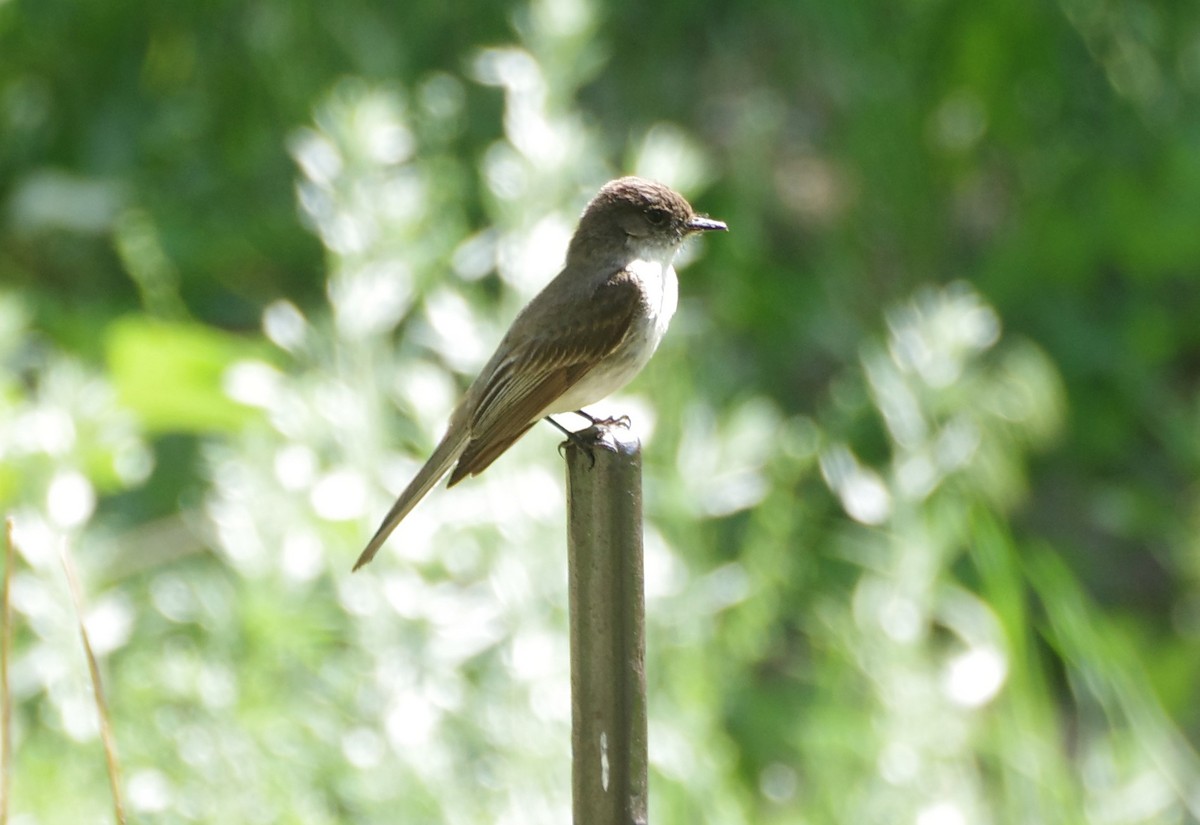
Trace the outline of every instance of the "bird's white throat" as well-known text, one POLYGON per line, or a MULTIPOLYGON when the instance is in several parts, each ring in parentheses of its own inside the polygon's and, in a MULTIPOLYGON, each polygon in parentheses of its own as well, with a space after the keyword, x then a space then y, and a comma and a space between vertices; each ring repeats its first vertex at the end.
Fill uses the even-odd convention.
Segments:
POLYGON ((678 299, 678 280, 672 264, 678 250, 678 245, 648 245, 639 250, 640 254, 626 265, 626 270, 638 277, 642 284, 655 329, 651 336, 655 345, 665 332, 668 322, 676 311, 678 299))

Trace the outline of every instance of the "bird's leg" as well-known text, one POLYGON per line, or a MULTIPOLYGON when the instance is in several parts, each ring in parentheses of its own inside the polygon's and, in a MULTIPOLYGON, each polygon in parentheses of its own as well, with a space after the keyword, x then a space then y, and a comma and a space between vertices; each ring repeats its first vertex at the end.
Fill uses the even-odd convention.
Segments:
MULTIPOLYGON (((560 424, 550 416, 546 416, 545 420, 551 424, 566 436, 569 442, 573 443, 587 454, 591 463, 592 468, 595 464, 595 457, 592 445, 577 432, 572 431, 560 424)), ((560 456, 566 443, 564 441, 559 447, 560 456)), ((585 417, 590 420, 590 415, 585 417)))
POLYGON ((615 417, 610 417, 603 419, 599 419, 582 410, 575 410, 575 414, 588 420, 594 426, 603 426, 607 427, 614 426, 618 426, 624 429, 629 429, 632 424, 628 415, 623 415, 615 417))

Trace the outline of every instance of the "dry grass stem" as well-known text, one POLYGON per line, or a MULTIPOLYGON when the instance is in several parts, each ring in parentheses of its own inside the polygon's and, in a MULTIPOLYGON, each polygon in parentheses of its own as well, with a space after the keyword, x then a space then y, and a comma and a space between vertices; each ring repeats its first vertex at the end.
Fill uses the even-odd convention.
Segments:
POLYGON ((89 641, 84 619, 85 612, 82 590, 69 549, 64 541, 61 552, 61 558, 76 612, 80 634, 90 673, 99 722, 107 769, 113 801, 115 821, 121 825, 126 822, 120 784, 120 772, 110 718, 97 661, 89 641))

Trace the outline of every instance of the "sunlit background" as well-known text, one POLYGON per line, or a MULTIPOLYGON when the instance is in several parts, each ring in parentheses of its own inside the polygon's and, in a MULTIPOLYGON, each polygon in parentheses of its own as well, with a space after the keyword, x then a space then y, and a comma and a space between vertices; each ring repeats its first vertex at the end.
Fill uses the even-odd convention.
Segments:
POLYGON ((569 820, 570 750, 563 471, 554 430, 538 427, 480 477, 430 495, 365 571, 348 570, 393 497, 428 454, 457 398, 519 309, 557 270, 580 208, 608 177, 635 172, 672 184, 732 232, 691 242, 680 257, 681 305, 669 335, 645 375, 596 411, 629 414, 644 443, 652 823, 787 824, 1200 823, 1200 4, 1083 0, 1039 4, 918 2, 610 3, 564 0, 480 4, 259 2, 178 4, 6 0, 0 9, 0 507, 14 519, 11 820, 22 825, 111 821, 111 807, 91 690, 59 554, 67 547, 82 571, 89 631, 107 688, 132 822, 559 824, 569 820))

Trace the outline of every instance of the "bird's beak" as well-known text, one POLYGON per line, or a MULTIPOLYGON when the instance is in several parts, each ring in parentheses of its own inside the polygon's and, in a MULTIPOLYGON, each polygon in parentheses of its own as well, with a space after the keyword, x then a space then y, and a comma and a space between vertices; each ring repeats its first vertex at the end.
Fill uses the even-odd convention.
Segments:
POLYGON ((690 232, 705 231, 727 231, 728 227, 724 222, 705 217, 697 216, 692 216, 685 225, 690 232))

